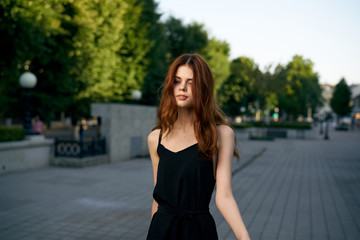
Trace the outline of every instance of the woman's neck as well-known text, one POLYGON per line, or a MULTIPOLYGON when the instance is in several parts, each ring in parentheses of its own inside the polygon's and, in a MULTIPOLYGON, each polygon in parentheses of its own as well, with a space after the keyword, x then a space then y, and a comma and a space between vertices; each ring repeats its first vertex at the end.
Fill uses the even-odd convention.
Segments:
POLYGON ((185 132, 189 130, 193 130, 194 126, 194 113, 192 109, 186 108, 179 108, 178 111, 178 117, 174 125, 175 128, 185 132))

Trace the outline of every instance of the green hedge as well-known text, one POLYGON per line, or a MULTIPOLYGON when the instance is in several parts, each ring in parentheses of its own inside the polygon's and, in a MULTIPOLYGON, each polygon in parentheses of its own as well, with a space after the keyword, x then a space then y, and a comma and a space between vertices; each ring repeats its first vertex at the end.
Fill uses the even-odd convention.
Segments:
POLYGON ((22 128, 16 128, 0 127, 0 142, 17 141, 24 140, 25 138, 25 130, 22 128))
POLYGON ((348 128, 347 127, 339 126, 340 127, 336 127, 335 130, 340 131, 348 131, 348 128))
POLYGON ((274 137, 270 137, 266 136, 262 137, 250 136, 249 139, 252 140, 260 140, 269 141, 273 141, 274 139, 274 137))
POLYGON ((261 121, 257 122, 247 122, 244 124, 234 124, 233 127, 236 128, 242 128, 257 127, 276 128, 280 128, 299 129, 311 129, 311 124, 306 122, 270 122, 267 126, 265 122, 259 122, 261 121))

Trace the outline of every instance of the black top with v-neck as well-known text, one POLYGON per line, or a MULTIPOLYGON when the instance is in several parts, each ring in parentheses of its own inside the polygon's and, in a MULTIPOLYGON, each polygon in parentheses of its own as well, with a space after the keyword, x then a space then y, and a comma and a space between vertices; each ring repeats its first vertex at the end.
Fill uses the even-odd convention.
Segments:
POLYGON ((151 222, 147 238, 148 240, 153 239, 159 240, 164 239, 186 239, 190 240, 195 239, 199 240, 204 239, 218 239, 214 220, 209 212, 209 205, 214 187, 215 183, 213 172, 213 162, 210 160, 203 160, 198 150, 198 143, 194 144, 182 150, 175 152, 169 150, 161 144, 161 133, 160 133, 157 151, 159 157, 159 161, 157 175, 157 182, 153 192, 153 196, 159 206, 158 210, 154 215, 151 222))

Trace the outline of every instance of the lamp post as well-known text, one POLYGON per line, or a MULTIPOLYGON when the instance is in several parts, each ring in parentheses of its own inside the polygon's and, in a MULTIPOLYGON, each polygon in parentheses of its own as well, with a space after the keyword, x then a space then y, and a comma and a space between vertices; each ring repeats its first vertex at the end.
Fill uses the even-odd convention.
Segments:
POLYGON ((323 125, 324 121, 321 116, 320 121, 320 132, 319 132, 321 136, 323 133, 323 125))
POLYGON ((328 120, 325 120, 326 124, 324 138, 324 140, 328 140, 329 138, 328 131, 329 131, 328 127, 329 123, 328 120))
POLYGON ((329 121, 331 117, 331 115, 327 114, 326 113, 325 119, 326 125, 325 127, 324 140, 329 140, 329 121))
POLYGON ((37 78, 36 77, 33 73, 29 72, 25 72, 20 76, 19 81, 20 85, 25 89, 25 112, 24 127, 26 135, 31 135, 33 134, 32 130, 30 112, 30 89, 34 87, 35 86, 37 82, 37 78))
POLYGON ((270 111, 270 105, 268 102, 266 105, 266 118, 265 119, 266 125, 269 125, 270 123, 270 115, 269 117, 270 111))

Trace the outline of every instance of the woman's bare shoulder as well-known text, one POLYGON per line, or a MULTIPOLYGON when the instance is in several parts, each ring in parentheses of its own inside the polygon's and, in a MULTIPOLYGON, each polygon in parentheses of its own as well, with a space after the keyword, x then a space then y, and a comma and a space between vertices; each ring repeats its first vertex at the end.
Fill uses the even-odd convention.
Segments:
POLYGON ((232 137, 233 139, 234 135, 234 131, 230 126, 226 125, 219 125, 217 127, 217 131, 220 139, 221 138, 225 138, 232 137))
POLYGON ((155 145, 157 144, 159 137, 160 133, 160 129, 156 129, 151 132, 150 133, 147 138, 148 140, 148 144, 155 145))

